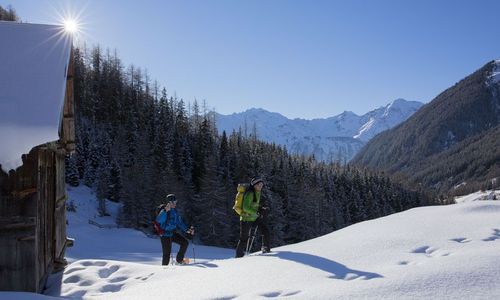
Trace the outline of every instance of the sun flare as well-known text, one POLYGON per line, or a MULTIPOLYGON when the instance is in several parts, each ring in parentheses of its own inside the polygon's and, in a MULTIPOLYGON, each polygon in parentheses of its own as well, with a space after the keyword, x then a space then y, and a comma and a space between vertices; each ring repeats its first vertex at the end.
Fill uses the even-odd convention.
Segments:
POLYGON ((67 19, 63 21, 64 30, 69 33, 74 34, 76 34, 78 31, 79 27, 78 22, 74 19, 67 19))

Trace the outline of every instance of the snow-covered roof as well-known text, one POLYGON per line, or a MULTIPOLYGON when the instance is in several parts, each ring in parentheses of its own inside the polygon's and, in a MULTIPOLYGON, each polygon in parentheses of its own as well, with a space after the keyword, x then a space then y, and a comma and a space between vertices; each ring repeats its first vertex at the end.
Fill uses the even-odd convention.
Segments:
POLYGON ((8 22, 0 22, 0 87, 0 163, 4 172, 22 166, 21 155, 27 153, 34 147, 47 142, 58 140, 65 93, 67 72, 72 42, 71 35, 64 32, 63 27, 58 25, 48 25, 8 22))

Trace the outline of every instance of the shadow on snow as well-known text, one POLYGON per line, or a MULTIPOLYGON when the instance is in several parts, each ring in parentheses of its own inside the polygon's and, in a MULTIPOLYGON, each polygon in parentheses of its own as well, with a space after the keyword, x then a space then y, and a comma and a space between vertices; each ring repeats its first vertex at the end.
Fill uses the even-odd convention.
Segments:
POLYGON ((278 251, 274 256, 278 257, 278 258, 292 261, 316 268, 332 274, 329 278, 347 280, 351 280, 359 278, 363 280, 368 280, 378 278, 384 278, 380 274, 351 269, 344 265, 328 259, 319 256, 303 253, 287 251, 278 251))

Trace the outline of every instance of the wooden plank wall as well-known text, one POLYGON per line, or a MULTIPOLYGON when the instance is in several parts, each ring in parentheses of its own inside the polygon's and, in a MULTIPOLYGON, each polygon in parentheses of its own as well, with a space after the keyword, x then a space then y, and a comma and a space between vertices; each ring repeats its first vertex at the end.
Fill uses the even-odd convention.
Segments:
POLYGON ((54 218, 54 259, 59 260, 64 259, 64 252, 66 245, 66 200, 67 200, 65 184, 65 158, 66 152, 62 149, 58 149, 55 155, 55 185, 56 189, 55 198, 55 206, 53 220, 54 218))
POLYGON ((6 176, 0 176, 0 290, 18 290, 36 292, 41 292, 48 276, 53 270, 55 261, 63 259, 66 242, 66 202, 65 179, 65 150, 61 148, 57 149, 53 146, 40 146, 31 151, 22 167, 6 176))
POLYGON ((37 249, 37 205, 38 197, 36 192, 36 188, 38 179, 36 171, 38 167, 38 153, 37 149, 33 149, 28 155, 23 155, 23 166, 12 172, 8 175, 4 173, 0 175, 0 286, 0 290, 19 290, 36 292, 40 289, 39 282, 35 277, 38 271, 38 264, 35 262, 38 256, 37 249))
POLYGON ((41 147, 39 154, 39 161, 38 200, 37 205, 38 209, 37 224, 37 238, 38 258, 37 262, 38 266, 36 279, 43 282, 51 268, 51 264, 53 263, 53 255, 54 251, 53 247, 54 229, 54 220, 53 216, 55 200, 55 156, 54 152, 46 147, 41 147))

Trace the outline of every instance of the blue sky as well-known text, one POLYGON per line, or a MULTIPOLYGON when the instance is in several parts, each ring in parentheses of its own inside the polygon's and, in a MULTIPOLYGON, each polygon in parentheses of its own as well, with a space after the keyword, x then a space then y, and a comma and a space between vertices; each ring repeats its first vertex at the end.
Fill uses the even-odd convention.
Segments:
POLYGON ((315 118, 332 116, 347 110, 361 114, 399 98, 428 102, 444 90, 492 59, 500 59, 500 40, 497 33, 500 2, 492 0, 460 1, 414 0, 346 1, 188 1, 140 1, 118 0, 94 1, 0 0, 2 6, 12 5, 24 21, 40 23, 57 23, 57 15, 70 8, 75 14, 80 11, 86 34, 82 39, 90 45, 97 44, 117 50, 124 63, 147 68, 151 77, 157 79, 170 94, 174 93, 188 101, 205 99, 209 106, 224 114, 242 111, 254 106, 281 113, 288 117, 315 118))

